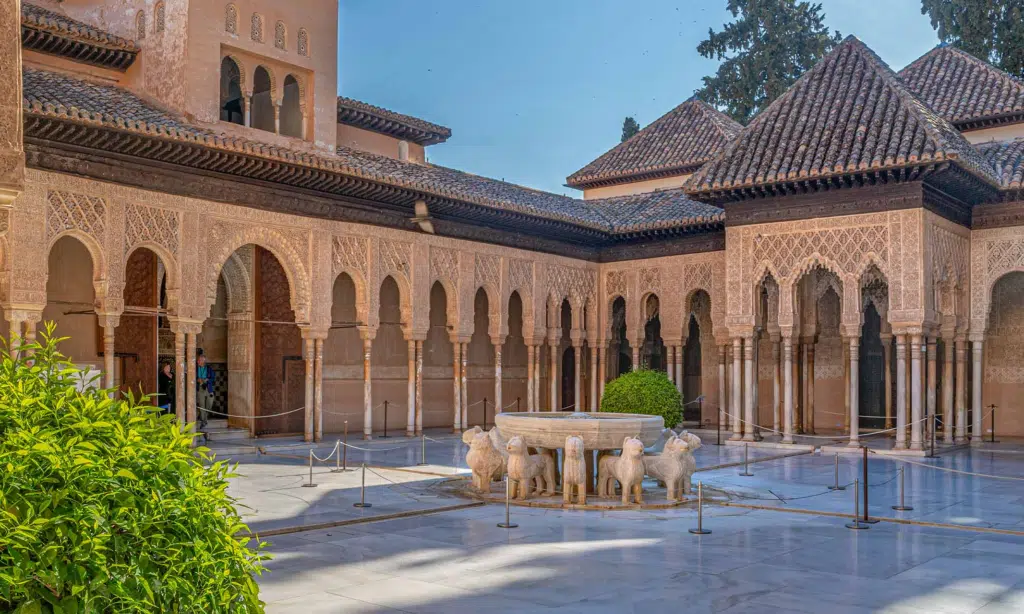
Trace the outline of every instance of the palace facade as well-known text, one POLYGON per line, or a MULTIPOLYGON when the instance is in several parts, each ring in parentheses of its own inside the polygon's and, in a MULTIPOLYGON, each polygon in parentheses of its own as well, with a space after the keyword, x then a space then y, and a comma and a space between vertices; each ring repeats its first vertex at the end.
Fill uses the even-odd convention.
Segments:
POLYGON ((894 428, 891 447, 913 453, 926 448, 934 427, 939 443, 979 442, 991 427, 995 405, 1000 436, 1024 435, 1024 174, 1024 83, 952 47, 939 46, 896 74, 858 39, 848 38, 745 127, 699 101, 689 100, 567 178, 583 198, 553 195, 429 163, 427 149, 452 137, 448 128, 337 95, 337 0, 188 0, 12 0, 0 6, 0 299, 9 335, 35 339, 43 321, 55 321, 65 354, 123 391, 156 392, 158 364, 176 365, 176 412, 183 421, 196 419, 196 355, 201 351, 217 375, 214 410, 251 435, 303 434, 308 441, 348 429, 370 436, 386 427, 412 436, 429 427, 492 424, 495 411, 596 410, 604 383, 637 366, 663 370, 685 396, 687 421, 723 425, 736 440, 799 443, 802 436, 833 437, 858 446, 861 433, 894 428))

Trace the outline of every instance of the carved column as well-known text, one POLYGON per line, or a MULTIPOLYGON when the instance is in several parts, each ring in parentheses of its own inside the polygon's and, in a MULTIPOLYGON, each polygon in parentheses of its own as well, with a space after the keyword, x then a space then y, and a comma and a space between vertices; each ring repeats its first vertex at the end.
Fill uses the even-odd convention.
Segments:
POLYGON ((851 368, 850 351, 851 347, 847 344, 843 344, 844 389, 844 401, 843 428, 849 430, 851 426, 850 418, 851 396, 851 368))
POLYGON ((782 430, 782 379, 781 346, 781 338, 777 333, 771 336, 772 351, 773 383, 773 430, 777 432, 782 430))
POLYGON ((582 348, 582 341, 573 340, 574 364, 574 411, 578 412, 582 411, 581 378, 582 348))
POLYGON ((975 338, 972 342, 972 355, 973 359, 972 380, 972 405, 973 409, 971 435, 972 443, 981 443, 983 436, 983 413, 982 398, 983 376, 982 366, 983 348, 983 341, 975 338))
POLYGON ((527 346, 527 407, 527 412, 535 412, 537 409, 534 402, 534 389, 536 384, 534 364, 535 366, 535 346, 530 342, 527 346))
POLYGON ((783 338, 783 385, 784 422, 783 431, 784 433, 782 442, 788 444, 793 443, 794 419, 794 408, 793 363, 793 348, 792 337, 788 335, 783 338))
POLYGON ((737 336, 733 338, 733 344, 732 357, 733 355, 732 395, 730 406, 732 429, 733 431, 732 440, 738 440, 742 439, 742 422, 740 418, 742 411, 741 401, 742 397, 742 366, 743 350, 742 346, 743 342, 742 338, 737 336))
POLYGON ((859 343, 859 335, 850 335, 848 339, 849 343, 849 378, 848 395, 850 400, 848 416, 850 441, 847 446, 854 447, 859 447, 859 343))
POLYGON ((907 385, 907 336, 903 334, 896 334, 896 374, 897 378, 896 389, 896 449, 906 449, 907 413, 906 393, 907 385))
POLYGON ((726 420, 727 412, 726 381, 726 361, 727 345, 722 344, 718 346, 718 390, 719 396, 718 403, 719 409, 718 413, 719 427, 726 430, 728 424, 726 420))
MULTIPOLYGON (((175 395, 175 410, 176 416, 179 426, 186 425, 186 411, 187 405, 185 376, 187 371, 186 360, 186 334, 179 328, 174 331, 175 339, 175 364, 174 371, 175 395)), ((254 435, 253 425, 253 421, 249 419, 250 432, 254 435)))
POLYGON ((244 125, 247 127, 251 127, 251 102, 252 92, 246 92, 244 95, 244 125))
POLYGON ((923 406, 921 395, 922 389, 922 365, 921 354, 922 334, 913 334, 910 341, 911 363, 911 450, 923 450, 922 422, 923 406))
POLYGON ((534 411, 540 412, 542 405, 541 401, 542 397, 543 365, 546 361, 544 356, 543 343, 536 345, 534 357, 535 361, 534 367, 535 379, 535 383, 533 391, 534 397, 534 411))
POLYGON ((103 335, 104 361, 104 387, 112 390, 115 386, 115 334, 116 324, 112 324, 108 322, 102 325, 103 335))
POLYGON ((0 59, 0 82, 3 86, 0 90, 0 125, 4 127, 0 132, 0 207, 9 207, 23 190, 25 162, 23 150, 21 25, 21 0, 5 3, 8 7, 0 11, 0 59))
POLYGON ((744 339, 743 358, 744 356, 744 413, 743 436, 743 441, 754 441, 753 437, 755 421, 755 400, 754 387, 756 384, 756 380, 754 372, 754 337, 752 333, 744 339))
POLYGON ((559 371, 558 366, 558 352, 560 345, 557 339, 551 339, 549 371, 550 405, 550 412, 560 411, 561 407, 558 398, 559 371))
POLYGON ((607 374, 606 355, 606 349, 602 343, 598 345, 597 349, 598 355, 598 376, 597 380, 598 386, 598 395, 599 399, 603 397, 607 374))
POLYGON ((9 335, 8 339, 12 358, 16 358, 18 354, 17 348, 21 345, 22 340, 22 321, 19 312, 12 310, 7 310, 6 314, 9 324, 9 335))
POLYGON ((461 389, 460 396, 462 412, 462 424, 464 428, 469 428, 468 407, 468 394, 467 390, 468 378, 468 342, 463 342, 461 352, 461 362, 460 383, 461 389))
POLYGON ((953 408, 954 368, 953 364, 954 354, 953 338, 951 334, 946 334, 943 338, 943 375, 942 398, 944 442, 951 445, 954 441, 954 412, 953 408))
POLYGON ((27 311, 25 314, 25 327, 24 340, 27 345, 32 345, 36 343, 37 335, 37 326, 42 318, 42 310, 37 311, 27 311))
POLYGON ((274 119, 274 130, 275 134, 280 134, 280 111, 281 103, 276 101, 273 103, 274 119))
POLYGON ((363 382, 364 412, 363 435, 364 439, 368 440, 372 438, 373 423, 373 409, 371 371, 372 343, 375 331, 365 327, 360 327, 360 331, 363 341, 363 382))
POLYGON ((634 342, 632 350, 632 366, 631 370, 636 371, 641 369, 639 349, 643 342, 642 338, 640 342, 634 342))
POLYGON ((892 343, 892 335, 885 334, 880 336, 883 349, 884 396, 885 416, 884 430, 893 428, 892 402, 892 392, 891 359, 890 355, 892 343))
POLYGON ((805 349, 806 363, 807 367, 804 376, 806 388, 806 404, 804 412, 804 432, 811 435, 815 434, 815 426, 814 422, 815 412, 815 344, 813 340, 804 345, 805 349))
POLYGON ((303 356, 305 364, 304 431, 304 441, 308 442, 312 442, 314 438, 314 403, 315 355, 315 341, 303 330, 303 356))
POLYGON ((407 352, 408 356, 407 393, 407 402, 406 437, 414 437, 416 434, 416 428, 417 410, 418 406, 416 392, 417 388, 416 384, 417 376, 417 341, 414 339, 409 339, 407 352))
POLYGON ((461 351, 462 343, 453 339, 452 343, 453 349, 453 432, 458 433, 462 430, 462 426, 461 375, 461 351))
POLYGON ((590 412, 597 412, 599 404, 599 387, 598 376, 599 350, 595 345, 590 345, 590 365, 591 369, 590 382, 591 392, 590 412))
POLYGON ((927 414, 927 419, 925 423, 926 428, 925 432, 930 434, 935 427, 936 404, 937 400, 937 338, 933 335, 927 338, 927 346, 926 350, 927 364, 926 404, 927 414))
POLYGON ((966 373, 967 353, 966 348, 967 342, 963 336, 958 336, 955 340, 955 368, 956 372, 955 387, 955 398, 956 416, 955 439, 957 443, 965 442, 967 438, 967 428, 966 373))
POLYGON ((186 409, 186 423, 194 425, 197 419, 197 366, 196 362, 197 358, 197 333, 189 328, 186 333, 186 398, 187 402, 186 409))
POLYGON ((415 403, 416 407, 415 414, 415 434, 420 435, 423 431, 424 408, 423 401, 423 340, 416 340, 415 344, 416 348, 416 384, 415 403))
POLYGON ((811 433, 807 426, 808 418, 807 418, 809 402, 813 408, 810 398, 813 394, 813 345, 804 340, 800 344, 802 351, 802 357, 800 373, 801 379, 801 401, 799 407, 799 414, 800 418, 799 427, 799 433, 811 433))
POLYGON ((314 420, 315 424, 314 435, 314 440, 320 442, 323 437, 323 349, 326 334, 315 339, 314 358, 314 420))
POLYGON ((499 338, 498 340, 491 339, 494 345, 495 357, 494 394, 494 414, 500 413, 503 409, 502 378, 503 378, 502 369, 502 350, 503 340, 499 338))

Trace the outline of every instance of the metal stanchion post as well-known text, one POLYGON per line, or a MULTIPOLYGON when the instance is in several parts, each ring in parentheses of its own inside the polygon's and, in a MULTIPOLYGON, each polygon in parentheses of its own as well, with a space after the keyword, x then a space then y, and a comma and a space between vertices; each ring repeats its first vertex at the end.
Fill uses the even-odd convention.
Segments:
POLYGON ((860 514, 859 509, 859 480, 854 480, 854 510, 853 521, 846 524, 846 528, 857 530, 869 529, 870 527, 866 524, 862 523, 859 519, 860 514))
POLYGON ((347 473, 347 457, 348 443, 347 445, 348 437, 348 422, 346 419, 344 422, 343 447, 344 448, 343 455, 343 464, 342 471, 347 473))
POLYGON ((426 466, 425 449, 425 433, 421 431, 421 459, 417 466, 426 466))
POLYGON ((388 438, 387 430, 388 414, 388 407, 389 403, 386 399, 384 402, 384 421, 383 434, 380 438, 388 438))
POLYGON ((341 467, 341 463, 342 449, 343 448, 341 440, 338 440, 336 447, 336 469, 331 471, 335 473, 344 471, 341 467))
POLYGON ((496 524, 498 528, 508 529, 517 528, 519 524, 511 523, 510 518, 510 486, 508 477, 506 473, 505 478, 506 494, 505 509, 506 507, 505 522, 496 524))
POLYGON ((723 414, 722 408, 719 408, 719 414, 717 422, 716 433, 716 446, 722 446, 721 439, 721 429, 723 414))
POLYGON ((372 507, 372 504, 365 502, 365 481, 366 465, 364 462, 362 465, 361 492, 360 493, 360 502, 353 504, 354 507, 361 508, 367 508, 372 507))
POLYGON ((901 466, 899 469, 899 505, 892 506, 892 509, 898 511, 911 511, 915 508, 905 505, 905 467, 901 466))
POLYGON ((935 457, 936 433, 938 426, 938 414, 932 414, 931 427, 931 438, 930 442, 931 448, 930 456, 935 457))
POLYGON ((869 514, 868 489, 869 489, 868 470, 868 449, 866 445, 862 446, 863 454, 863 459, 862 463, 863 467, 863 515, 859 522, 870 524, 874 524, 880 522, 876 519, 870 519, 869 514))
POLYGON ((301 485, 304 487, 315 487, 318 485, 313 482, 313 451, 309 449, 309 482, 301 485))
POLYGON ((997 443, 997 440, 995 438, 996 413, 997 406, 993 404, 989 406, 991 411, 992 421, 991 434, 989 443, 997 443))
POLYGON ((486 430, 487 428, 487 399, 488 398, 484 397, 483 402, 483 429, 486 430))
POLYGON ((838 453, 835 454, 834 473, 834 485, 827 488, 830 490, 845 490, 845 486, 841 486, 839 483, 839 455, 838 453))
POLYGON ((520 397, 517 396, 516 401, 516 411, 519 412, 520 410, 520 397))
POLYGON ((703 529, 702 524, 702 509, 703 505, 702 482, 698 480, 698 517, 697 528, 688 530, 689 533, 698 535, 709 534, 713 531, 703 529))
POLYGON ((744 472, 739 474, 740 476, 749 477, 753 475, 753 474, 749 472, 748 449, 748 444, 744 444, 744 462, 743 460, 744 467, 744 472))

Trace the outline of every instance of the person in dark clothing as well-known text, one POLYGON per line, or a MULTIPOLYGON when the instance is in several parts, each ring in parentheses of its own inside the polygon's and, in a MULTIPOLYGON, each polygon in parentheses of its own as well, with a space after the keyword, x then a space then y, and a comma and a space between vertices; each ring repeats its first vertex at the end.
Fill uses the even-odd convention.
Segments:
POLYGON ((164 362, 158 375, 158 406, 163 410, 162 413, 174 413, 176 389, 174 379, 174 375, 170 362, 164 362))

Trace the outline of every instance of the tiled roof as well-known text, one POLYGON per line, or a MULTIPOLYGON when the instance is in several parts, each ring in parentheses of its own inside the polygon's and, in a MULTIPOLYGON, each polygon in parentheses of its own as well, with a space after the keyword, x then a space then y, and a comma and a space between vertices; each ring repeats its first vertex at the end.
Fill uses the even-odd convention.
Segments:
POLYGON ((452 135, 449 128, 414 117, 398 113, 346 97, 338 97, 337 122, 415 142, 421 145, 430 145, 446 141, 452 135))
POLYGON ((690 99, 670 111, 624 142, 618 145, 567 178, 568 185, 581 188, 690 172, 709 160, 735 138, 742 126, 704 102, 690 99))
POLYGON ((985 143, 975 145, 976 149, 984 156, 995 170, 1002 188, 1018 190, 1024 188, 1024 137, 1011 140, 985 143))
POLYGON ((684 227, 707 224, 707 213, 715 209, 686 199, 681 193, 670 199, 660 193, 647 195, 652 207, 651 213, 641 212, 643 197, 627 197, 591 202, 536 190, 443 167, 405 162, 371 153, 339 146, 336 155, 319 155, 269 145, 255 140, 223 136, 211 130, 197 127, 123 89, 111 85, 92 83, 66 74, 23 67, 23 106, 27 117, 44 116, 109 127, 164 139, 196 143, 203 146, 360 178, 433 196, 455 200, 500 210, 514 211, 544 219, 560 221, 603 232, 614 232, 621 228, 640 230, 653 223, 657 228, 684 227), (616 202, 624 204, 616 209, 616 202))
POLYGON ((755 117, 726 150, 694 174, 685 186, 693 194, 706 194, 785 182, 819 179, 859 172, 912 167, 920 164, 948 160, 992 185, 998 184, 990 167, 953 126, 914 97, 886 64, 856 38, 848 37, 781 96, 755 117))
POLYGON ((937 113, 958 127, 970 127, 1006 118, 1024 119, 1024 82, 961 50, 944 44, 930 51, 900 71, 899 76, 909 90, 937 113))
POLYGON ((124 70, 131 64, 140 50, 133 41, 122 38, 90 25, 73 19, 65 15, 28 3, 22 3, 22 43, 24 48, 51 54, 64 56, 76 61, 124 70))
POLYGON ((718 207, 690 199, 682 189, 671 189, 656 192, 584 201, 590 206, 594 208, 607 218, 612 225, 612 233, 630 233, 679 226, 679 220, 687 220, 690 226, 722 223, 725 219, 725 211, 718 207))

